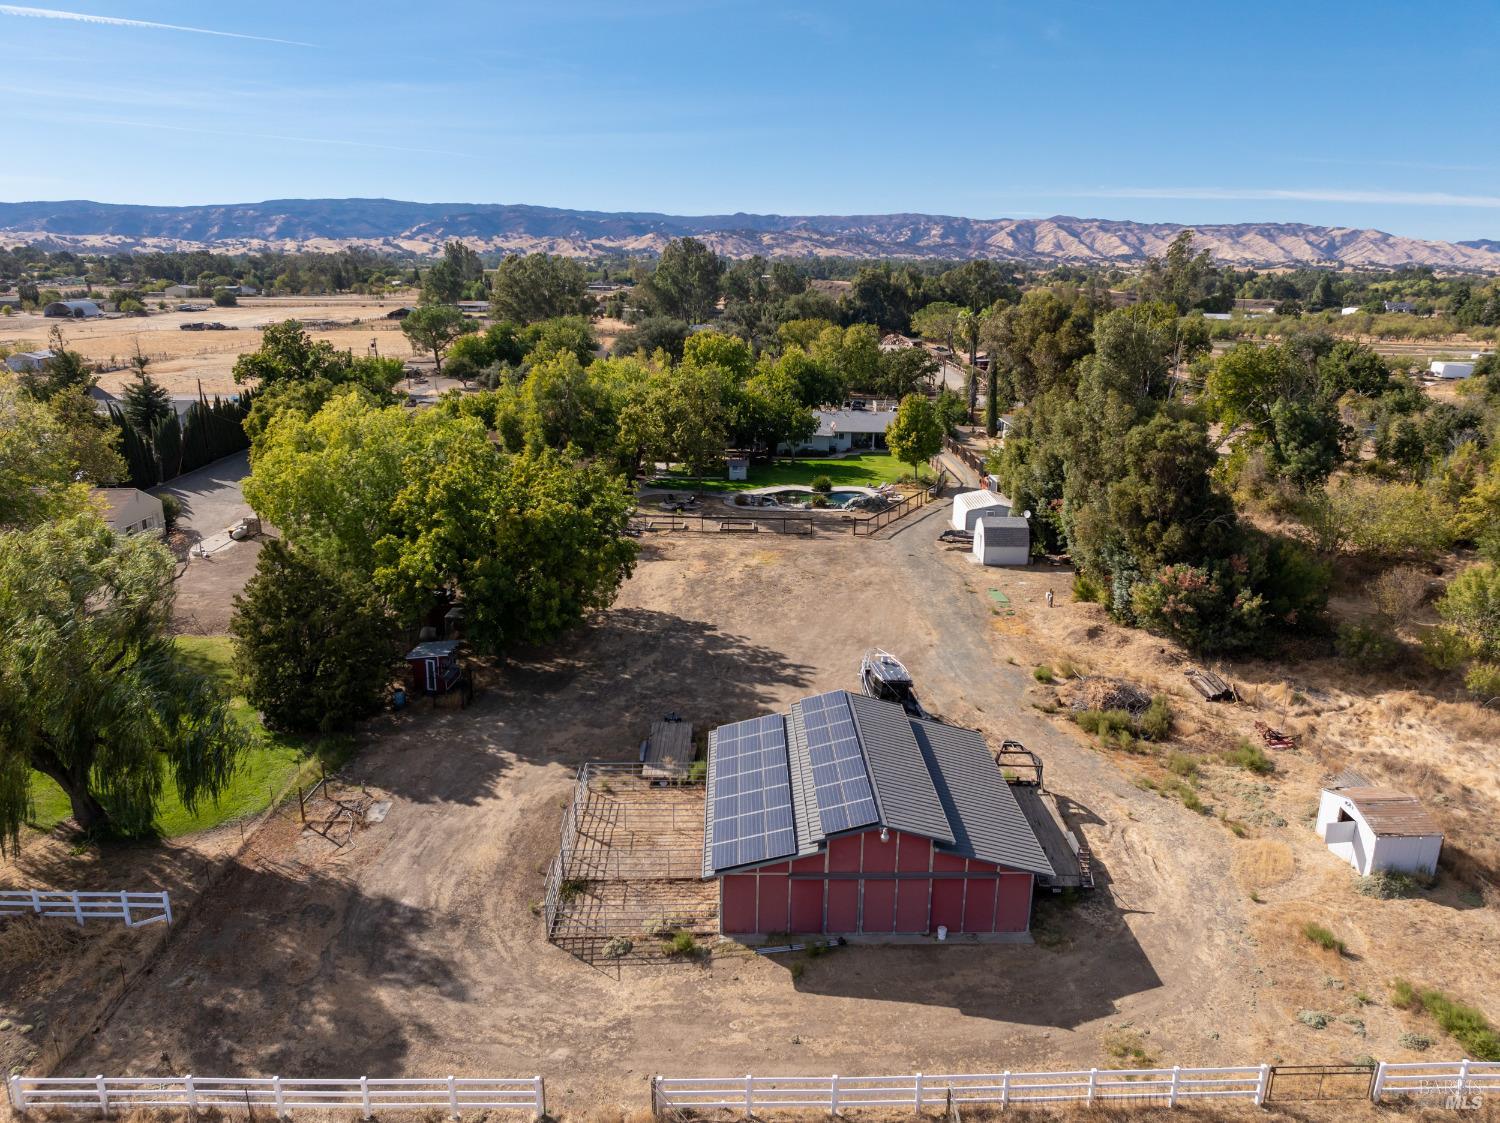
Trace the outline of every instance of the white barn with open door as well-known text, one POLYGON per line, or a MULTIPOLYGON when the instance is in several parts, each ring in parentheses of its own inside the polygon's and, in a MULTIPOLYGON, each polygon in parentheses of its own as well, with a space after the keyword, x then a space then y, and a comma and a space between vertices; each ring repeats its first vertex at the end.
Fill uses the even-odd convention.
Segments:
POLYGON ((1356 773, 1345 772, 1321 791, 1316 829, 1329 848, 1362 875, 1383 870, 1434 876, 1443 841, 1442 830, 1416 798, 1397 789, 1375 786, 1356 773))

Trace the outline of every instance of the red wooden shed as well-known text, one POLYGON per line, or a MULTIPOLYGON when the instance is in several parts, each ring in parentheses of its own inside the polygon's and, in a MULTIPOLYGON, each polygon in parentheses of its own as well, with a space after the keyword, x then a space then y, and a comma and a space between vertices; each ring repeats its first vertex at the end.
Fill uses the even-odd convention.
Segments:
POLYGON ((1054 874, 1046 854, 979 733, 909 716, 901 706, 841 691, 799 701, 786 713, 723 726, 709 734, 704 875, 719 881, 721 928, 726 935, 756 936, 778 932, 844 934, 930 935, 941 927, 954 934, 1023 936, 1029 928, 1034 878, 1054 874))

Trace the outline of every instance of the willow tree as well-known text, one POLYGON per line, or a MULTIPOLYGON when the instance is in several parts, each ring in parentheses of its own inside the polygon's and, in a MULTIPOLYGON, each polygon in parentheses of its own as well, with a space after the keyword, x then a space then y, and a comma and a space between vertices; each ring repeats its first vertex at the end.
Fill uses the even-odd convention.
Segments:
POLYGON ((189 809, 223 791, 244 745, 244 733, 228 712, 226 699, 212 679, 185 661, 169 634, 174 560, 161 544, 145 536, 118 536, 92 513, 0 534, 0 713, 0 842, 14 847, 30 805, 29 782, 33 769, 52 779, 67 793, 77 825, 89 833, 139 834, 147 831, 169 778, 189 809))

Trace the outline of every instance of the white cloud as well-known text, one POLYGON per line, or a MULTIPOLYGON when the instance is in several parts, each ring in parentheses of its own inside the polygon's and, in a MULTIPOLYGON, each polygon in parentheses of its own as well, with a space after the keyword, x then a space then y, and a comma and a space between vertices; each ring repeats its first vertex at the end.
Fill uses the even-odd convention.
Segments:
POLYGON ((5 15, 143 29, 164 30, 308 47, 314 44, 269 37, 177 25, 165 23, 25 6, 0 4, 0 15, 5 15))
POLYGON ((1200 188, 1118 188, 1056 192, 1067 197, 1182 200, 1287 201, 1442 207, 1500 208, 1500 196, 1380 190, 1308 189, 1200 188))

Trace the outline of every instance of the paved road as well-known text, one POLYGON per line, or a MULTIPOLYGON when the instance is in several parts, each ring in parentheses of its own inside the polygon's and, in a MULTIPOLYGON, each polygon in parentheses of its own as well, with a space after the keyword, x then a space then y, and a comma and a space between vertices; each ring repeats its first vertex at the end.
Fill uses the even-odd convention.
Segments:
POLYGON ((239 520, 254 514, 242 495, 241 482, 249 474, 248 453, 241 452, 222 459, 152 490, 158 496, 172 495, 184 505, 178 525, 189 533, 195 542, 218 533, 239 520))

